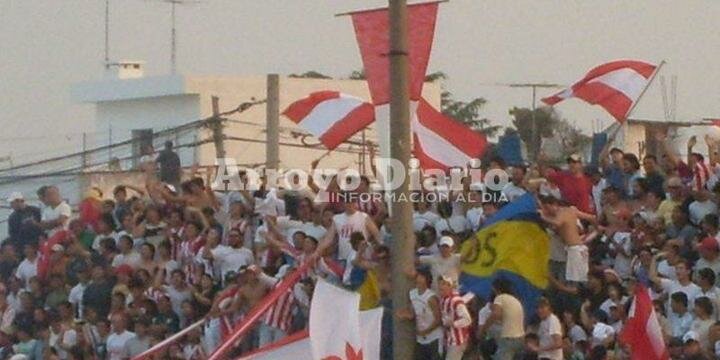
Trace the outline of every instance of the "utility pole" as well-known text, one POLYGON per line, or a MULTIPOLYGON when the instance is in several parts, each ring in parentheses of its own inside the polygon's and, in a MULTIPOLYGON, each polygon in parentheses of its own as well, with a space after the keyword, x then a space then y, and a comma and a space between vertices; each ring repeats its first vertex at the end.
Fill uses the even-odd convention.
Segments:
POLYGON ((532 126, 531 132, 532 136, 532 140, 530 145, 531 149, 527 149, 529 153, 536 157, 539 154, 541 142, 540 135, 538 131, 538 125, 536 121, 536 92, 537 88, 559 88, 562 86, 557 84, 541 83, 515 83, 506 85, 512 88, 532 88, 531 120, 532 126))
POLYGON ((216 95, 211 97, 212 104, 212 108, 213 116, 210 121, 210 127, 212 131, 216 155, 216 158, 219 159, 225 158, 226 153, 224 146, 224 138, 222 120, 220 116, 219 105, 219 99, 216 95))
POLYGON ((105 24, 104 53, 104 63, 106 72, 110 66, 109 53, 109 27, 110 5, 110 0, 105 0, 105 24))
POLYGON ((82 134, 82 152, 81 159, 82 171, 84 171, 87 166, 88 162, 87 145, 87 135, 84 131, 82 134))
MULTIPOLYGON (((407 0, 389 0, 390 40, 390 88, 391 92, 390 111, 390 136, 392 140, 390 150, 391 157, 397 160, 404 166, 408 165, 411 153, 410 140, 409 83, 407 0)), ((405 176, 404 180, 398 188, 392 190, 394 196, 391 206, 393 220, 391 228, 393 238, 392 255, 392 298, 393 309, 408 308, 408 293, 412 287, 410 279, 406 276, 406 270, 414 268, 414 240, 412 226, 413 207, 409 200, 409 177, 405 176), (397 201, 403 198, 407 201, 397 201)), ((393 322, 393 358, 397 360, 409 360, 413 357, 415 338, 413 322, 396 318, 393 322)))
POLYGON ((268 74, 267 77, 266 112, 266 169, 278 169, 279 165, 279 117, 280 113, 279 108, 279 74, 268 74))

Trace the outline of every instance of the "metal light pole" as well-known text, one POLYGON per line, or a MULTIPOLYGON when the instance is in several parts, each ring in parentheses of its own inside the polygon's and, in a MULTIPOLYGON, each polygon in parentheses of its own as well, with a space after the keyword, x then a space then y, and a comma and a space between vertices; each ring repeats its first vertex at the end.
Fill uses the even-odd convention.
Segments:
MULTIPOLYGON (((391 89, 390 114, 390 135, 391 141, 390 156, 405 166, 409 163, 411 150, 410 145, 409 82, 409 65, 407 49, 408 36, 407 19, 407 0, 389 0, 390 38, 390 85, 391 89)), ((414 264, 414 240, 412 228, 412 205, 409 201, 409 181, 407 175, 400 186, 396 189, 392 190, 395 196, 391 205, 393 220, 391 229, 393 238, 392 255, 392 299, 393 309, 407 308, 409 300, 408 293, 411 288, 411 281, 405 274, 408 269, 412 269, 414 264), (396 201, 403 198, 407 201, 396 201)), ((397 360, 410 360, 413 356, 415 340, 414 327, 411 322, 394 319, 393 324, 393 358, 397 360)))
POLYGON ((174 74, 176 73, 176 60, 177 42, 176 19, 176 5, 181 5, 196 4, 200 2, 199 0, 155 0, 160 1, 171 4, 171 52, 170 59, 171 73, 174 74))

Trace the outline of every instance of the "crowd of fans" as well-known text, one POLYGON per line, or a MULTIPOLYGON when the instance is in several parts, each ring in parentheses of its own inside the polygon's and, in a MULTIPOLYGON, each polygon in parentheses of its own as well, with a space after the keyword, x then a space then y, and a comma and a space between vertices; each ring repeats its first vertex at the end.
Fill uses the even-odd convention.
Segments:
MULTIPOLYGON (((626 359, 630 350, 619 340, 636 284, 647 280, 667 347, 673 359, 720 359, 720 247, 718 143, 707 137, 708 159, 696 151, 695 137, 689 141, 686 161, 681 160, 658 134, 662 155, 639 157, 616 148, 604 148, 597 167, 591 167, 573 153, 560 168, 547 163, 541 154, 534 164, 506 166, 500 157, 493 158, 488 167, 507 170, 511 180, 497 196, 484 197, 482 184, 466 182, 464 190, 450 193, 450 200, 462 193, 464 201, 416 202, 413 219, 418 267, 406 271, 416 284, 409 294, 410 308, 393 308, 390 299, 390 223, 386 205, 376 197, 350 196, 332 182, 326 191, 311 182, 305 191, 261 187, 255 191, 215 191, 208 180, 191 174, 181 181, 179 160, 169 144, 159 157, 144 157, 145 183, 118 185, 109 195, 92 188, 74 211, 54 185, 38 189, 39 208, 25 202, 23 194, 14 192, 7 199, 13 210, 8 220, 9 232, 0 253, 0 359, 130 359, 184 328, 193 327, 185 336, 151 356, 174 359, 204 359, 220 345, 236 323, 300 265, 310 261, 312 267, 279 299, 233 350, 233 355, 245 354, 306 328, 314 284, 319 277, 362 294, 361 308, 386 307, 382 336, 382 359, 391 359, 392 321, 414 321, 416 331, 415 359, 626 359), (462 259, 458 249, 504 204, 529 192, 538 196, 543 225, 551 238, 550 285, 533 314, 526 314, 511 282, 495 280, 491 299, 466 295, 458 281, 462 259)), ((370 193, 371 178, 363 176, 354 194, 370 193)))

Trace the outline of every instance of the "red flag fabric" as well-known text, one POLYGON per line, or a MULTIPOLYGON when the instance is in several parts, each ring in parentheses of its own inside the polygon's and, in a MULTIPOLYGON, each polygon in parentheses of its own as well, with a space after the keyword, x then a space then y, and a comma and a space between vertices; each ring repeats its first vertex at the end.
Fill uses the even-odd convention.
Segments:
POLYGON ((287 117, 320 140, 330 150, 334 149, 343 142, 359 131, 368 126, 374 121, 375 115, 373 106, 359 98, 335 91, 321 91, 312 93, 307 97, 293 103, 282 113, 287 117))
POLYGON ((55 234, 42 243, 39 247, 39 254, 37 269, 37 277, 42 280, 46 279, 50 266, 51 256, 53 251, 52 249, 54 245, 58 244, 63 245, 66 241, 68 237, 68 230, 62 230, 55 233, 55 234))
POLYGON ((655 313, 651 298, 647 288, 642 285, 637 285, 635 291, 635 295, 630 309, 628 318, 620 336, 621 341, 630 346, 631 350, 631 359, 636 360, 665 360, 669 359, 669 354, 664 343, 662 332, 658 319, 655 313))
POLYGON ((484 135, 474 131, 460 122, 456 121, 433 108, 426 100, 421 98, 417 105, 416 115, 412 119, 413 143, 413 154, 419 160, 421 168, 425 170, 432 169, 441 169, 445 171, 452 167, 466 167, 471 159, 481 157, 487 147, 487 141, 484 135))
POLYGON ((541 100, 548 105, 554 105, 566 99, 574 97, 581 99, 591 104, 601 106, 607 111, 618 121, 623 122, 634 102, 638 100, 658 66, 656 65, 638 60, 619 60, 603 64, 592 69, 584 77, 569 88, 541 100))
MULTIPOLYGON (((356 12, 351 15, 373 103, 376 105, 390 103, 389 59, 388 55, 390 47, 389 34, 389 13, 388 8, 356 12)), ((410 100, 419 100, 421 94, 433 40, 438 4, 438 2, 408 5, 408 53, 410 73, 410 100)))

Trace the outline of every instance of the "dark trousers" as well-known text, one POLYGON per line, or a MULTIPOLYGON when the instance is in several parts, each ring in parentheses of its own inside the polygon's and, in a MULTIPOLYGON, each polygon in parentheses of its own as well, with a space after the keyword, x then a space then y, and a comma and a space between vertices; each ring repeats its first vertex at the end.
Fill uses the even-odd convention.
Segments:
POLYGON ((416 343, 415 352, 415 360, 440 360, 439 347, 439 340, 436 340, 430 343, 424 344, 416 343))

